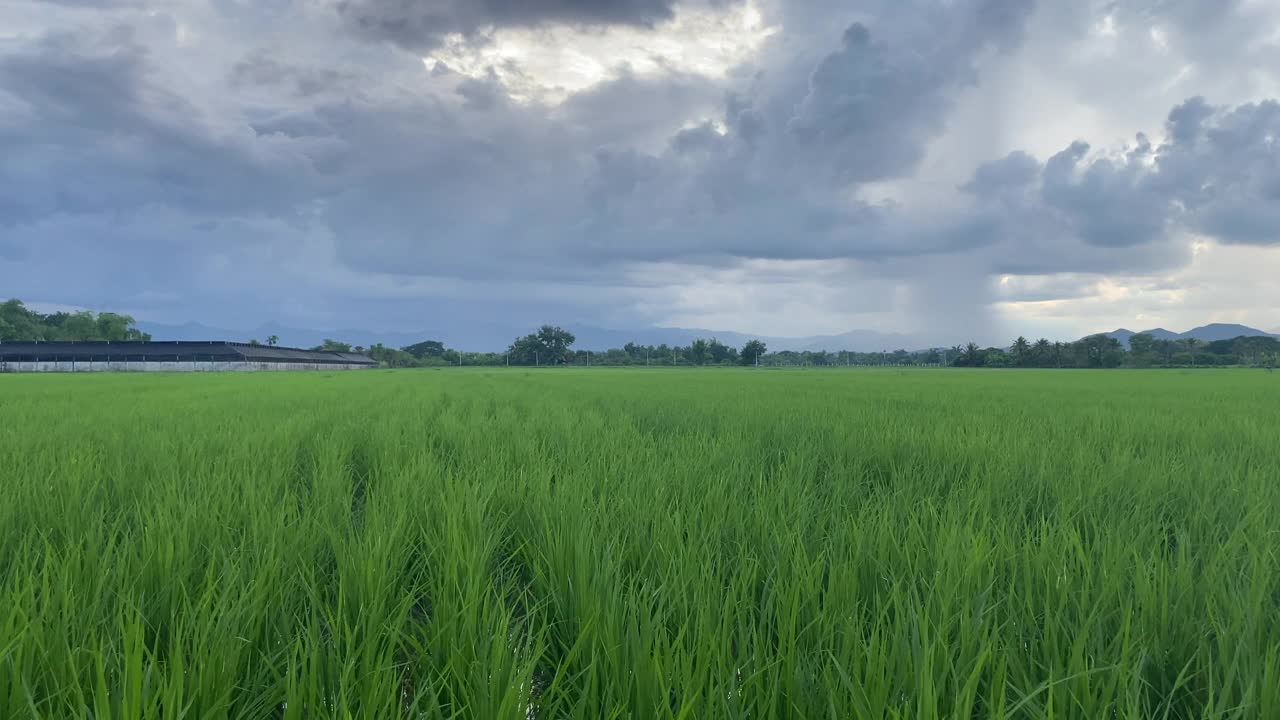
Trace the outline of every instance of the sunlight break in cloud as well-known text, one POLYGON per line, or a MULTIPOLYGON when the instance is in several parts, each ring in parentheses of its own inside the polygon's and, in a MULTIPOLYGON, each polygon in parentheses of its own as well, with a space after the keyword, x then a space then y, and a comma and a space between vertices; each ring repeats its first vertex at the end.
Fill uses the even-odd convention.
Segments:
POLYGON ((456 33, 446 36, 444 46, 424 57, 424 63, 430 70, 441 66, 476 79, 497 78, 516 101, 557 104, 571 95, 617 77, 622 69, 639 76, 667 73, 698 75, 717 79, 753 56, 777 28, 767 26, 755 4, 716 8, 677 8, 675 18, 655 28, 620 25, 603 28, 581 28, 562 24, 533 28, 513 27, 493 30, 479 40, 456 33))

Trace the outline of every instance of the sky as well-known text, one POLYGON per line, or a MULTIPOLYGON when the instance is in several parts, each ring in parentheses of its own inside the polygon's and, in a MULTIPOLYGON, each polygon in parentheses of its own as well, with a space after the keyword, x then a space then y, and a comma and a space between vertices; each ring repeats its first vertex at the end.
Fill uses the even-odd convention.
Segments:
POLYGON ((860 329, 914 334, 941 343, 1005 341, 1016 334, 1067 340, 1090 332, 1233 322, 1280 330, 1280 4, 1269 0, 0 0, 0 294, 39 305, 121 311, 149 321, 251 328, 268 321, 300 327, 428 330, 444 322, 700 328, 794 337, 860 329))

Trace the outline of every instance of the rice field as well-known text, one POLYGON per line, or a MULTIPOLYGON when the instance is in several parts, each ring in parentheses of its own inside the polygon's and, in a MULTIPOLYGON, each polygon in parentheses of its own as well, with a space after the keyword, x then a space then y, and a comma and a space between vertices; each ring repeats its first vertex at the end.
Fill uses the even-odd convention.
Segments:
POLYGON ((984 371, 516 370, 237 375, 0 376, 0 718, 904 718, 1280 718, 1280 377, 1259 371, 984 371))

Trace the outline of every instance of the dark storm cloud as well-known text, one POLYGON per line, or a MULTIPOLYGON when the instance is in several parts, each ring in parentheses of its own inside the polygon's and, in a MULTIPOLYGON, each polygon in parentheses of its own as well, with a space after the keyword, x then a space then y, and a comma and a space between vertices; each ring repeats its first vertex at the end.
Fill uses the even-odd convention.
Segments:
POLYGON ((787 126, 811 162, 820 158, 840 180, 857 182, 897 176, 914 169, 922 157, 927 142, 943 130, 957 90, 976 81, 974 63, 980 53, 989 47, 1009 48, 1016 44, 1021 29, 1035 4, 1027 0, 984 0, 940 8, 926 4, 916 9, 927 18, 927 29, 920 29, 921 18, 913 17, 902 27, 890 25, 883 32, 890 40, 877 39, 877 31, 857 21, 844 30, 840 48, 821 60, 810 76, 808 91, 787 126))
POLYGON ((915 166, 923 153, 924 141, 941 130, 945 121, 946 97, 941 91, 955 81, 947 68, 940 68, 910 48, 896 57, 887 47, 872 42, 870 30, 856 22, 844 34, 841 50, 826 57, 812 74, 809 92, 789 126, 801 146, 832 161, 836 175, 849 182, 897 175, 915 166))
POLYGON ((1069 231, 1089 245, 1108 248, 1117 248, 1150 243, 1164 236, 1170 208, 1169 199, 1152 189, 1143 164, 1144 156, 1150 151, 1145 138, 1140 138, 1138 150, 1122 158, 1103 157, 1085 163, 1085 155, 1090 149, 1087 144, 1077 143, 1049 159, 1044 170, 1041 198, 1068 225, 1069 231))
POLYGON ((58 214, 126 212, 150 205, 167 205, 202 214, 252 210, 277 213, 306 191, 313 158, 323 152, 323 144, 304 147, 280 136, 260 137, 247 127, 219 127, 206 122, 201 111, 183 98, 151 82, 148 54, 128 28, 118 28, 102 36, 49 35, 17 53, 0 56, 0 88, 25 110, 17 123, 0 129, 0 196, 7 197, 10 218, 29 219, 58 214))
MULTIPOLYGON (((335 133, 357 147, 387 146, 393 158, 401 147, 414 147, 416 159, 392 174, 370 166, 369 181, 334 198, 328 216, 339 233, 342 259, 363 270, 479 276, 536 271, 566 277, 618 263, 672 261, 721 264, 736 258, 881 260, 963 252, 991 253, 990 266, 1006 272, 1100 271, 1166 267, 1184 261, 1183 249, 1167 241, 1183 216, 1174 201, 1197 205, 1195 197, 1165 187, 1175 175, 1164 168, 1206 138, 1205 124, 1219 111, 1188 104, 1170 114, 1171 141, 1156 149, 1143 137, 1125 154, 1093 155, 1087 143, 1072 145, 1042 164, 1024 152, 979 168, 965 190, 976 201, 973 211, 907 216, 894 207, 854 201, 848 191, 859 183, 912 173, 929 141, 942 131, 953 93, 972 82, 979 53, 1015 44, 1027 4, 961 3, 939 12, 934 43, 925 50, 907 42, 919 29, 887 26, 880 42, 864 24, 850 25, 837 49, 818 61, 801 104, 791 112, 771 98, 731 93, 718 110, 726 120, 722 129, 706 122, 667 132, 664 151, 645 151, 610 139, 652 137, 665 111, 697 105, 706 92, 690 80, 683 91, 673 77, 657 83, 626 75, 573 98, 550 115, 508 103, 497 80, 462 80, 463 112, 487 114, 465 122, 449 109, 404 110, 405 117, 432 120, 388 124, 385 108, 337 123, 335 133), (836 169, 834 175, 814 174, 822 166, 836 169)), ((1268 217, 1262 209, 1250 215, 1229 214, 1265 228, 1268 217)), ((1216 216, 1206 208, 1204 226, 1216 216)), ((353 107, 329 110, 350 115, 353 107)))
POLYGON ((1004 158, 980 166, 975 172, 971 181, 960 189, 982 195, 999 196, 1009 191, 1018 194, 1027 186, 1037 179, 1041 171, 1041 164, 1037 159, 1022 151, 1015 151, 1004 158))
POLYGON ((308 97, 352 87, 360 80, 355 73, 345 72, 331 68, 318 68, 295 65, 283 62, 261 50, 233 65, 229 74, 232 87, 257 86, 286 89, 302 97, 308 97))
MULTIPOLYGON (((849 201, 850 181, 899 176, 917 164, 924 145, 942 129, 952 93, 971 81, 976 54, 1014 41, 1027 3, 1012 3, 999 12, 991 2, 972 2, 937 10, 929 52, 918 52, 918 17, 905 29, 892 17, 874 28, 884 36, 872 44, 868 27, 859 24, 820 40, 836 49, 815 65, 782 66, 774 72, 809 78, 800 108, 757 93, 727 96, 706 79, 672 73, 643 79, 629 73, 578 94, 556 109, 513 104, 497 78, 446 77, 455 96, 331 97, 327 90, 351 83, 346 73, 284 60, 261 50, 240 59, 227 74, 231 87, 283 88, 303 104, 294 111, 279 109, 215 128, 200 123, 200 112, 151 82, 146 51, 124 37, 86 48, 83 41, 50 40, 4 60, 15 94, 41 112, 26 128, 32 140, 84 132, 77 142, 28 142, 29 146, 97 146, 108 133, 135 139, 136 151, 105 159, 85 150, 54 168, 46 157, 32 187, 58 187, 53 199, 30 214, 88 213, 160 203, 201 217, 216 212, 290 217, 308 198, 319 201, 311 215, 334 233, 338 260, 358 271, 479 278, 534 272, 545 278, 588 277, 613 264, 640 261, 730 263, 735 258, 813 259, 902 257, 972 247, 980 232, 939 234, 895 216, 893 209, 849 201), (836 181, 815 176, 808 162, 823 156, 837 159, 836 181), (725 134, 707 121, 681 129, 682 118, 725 116, 725 134), (86 178, 84 189, 63 178, 86 178)), ((550 22, 645 22, 663 17, 665 4, 653 4, 648 16, 636 5, 558 4, 460 6, 398 3, 378 6, 405 12, 445 8, 493 25, 550 22)), ((958 219, 961 228, 989 221, 958 219)))
POLYGON ((587 182, 597 213, 586 220, 593 236, 614 236, 606 248, 620 258, 646 260, 685 257, 741 257, 797 260, 839 258, 880 259, 950 251, 982 244, 980 228, 990 223, 984 218, 956 220, 967 232, 936 233, 927 218, 916 224, 903 219, 890 208, 854 201, 850 191, 860 182, 905 176, 916 168, 928 143, 945 128, 945 118, 958 91, 973 82, 976 60, 984 51, 1012 48, 1033 5, 1029 2, 969 2, 943 6, 920 4, 929 22, 911 13, 888 17, 875 30, 857 21, 828 41, 838 46, 811 65, 779 68, 778 73, 808 78, 795 105, 770 92, 792 93, 794 86, 784 82, 745 93, 730 93, 720 111, 725 119, 724 135, 706 122, 671 134, 667 152, 645 156, 607 156, 587 182))
MULTIPOLYGON (((428 51, 438 46, 446 35, 454 33, 470 36, 495 28, 560 24, 596 26, 615 25, 650 26, 673 18, 677 0, 341 0, 337 10, 349 26, 368 38, 391 42, 410 50, 428 51)), ((721 5, 735 0, 708 0, 710 4, 721 5)))
POLYGON ((673 77, 661 82, 625 77, 574 98, 550 116, 543 108, 512 103, 494 83, 467 79, 457 81, 454 103, 405 98, 376 104, 342 103, 317 106, 314 116, 349 148, 334 171, 336 192, 324 203, 323 216, 336 233, 341 261, 358 270, 411 274, 442 274, 472 278, 529 274, 531 268, 551 276, 591 275, 591 257, 605 261, 628 257, 636 252, 623 240, 629 228, 617 226, 599 234, 589 232, 598 216, 595 204, 620 188, 594 189, 596 164, 612 152, 658 166, 657 160, 616 140, 654 132, 661 125, 654 106, 670 109, 705 102, 692 79, 689 88, 673 77))
POLYGON ((1280 104, 1273 100, 1230 108, 1211 107, 1202 98, 1194 98, 1170 112, 1168 125, 1171 141, 1159 151, 1156 185, 1185 207, 1189 226, 1196 231, 1229 243, 1264 245, 1280 245, 1280 104))
POLYGON ((656 78, 639 76, 624 70, 618 77, 574 95, 547 118, 564 130, 576 134, 575 142, 589 155, 598 147, 618 144, 653 145, 664 142, 683 120, 673 122, 673 118, 702 117, 719 114, 722 92, 714 83, 703 77, 677 73, 668 73, 656 78))
POLYGON ((1169 211, 1169 199, 1147 189, 1148 176, 1141 162, 1106 158, 1086 159, 1090 146, 1078 141, 1043 163, 1020 151, 979 168, 963 189, 976 199, 975 214, 988 220, 982 228, 1003 250, 998 259, 998 269, 1008 273, 1095 272, 1116 269, 1100 267, 1099 263, 1116 262, 1121 267, 1145 254, 1139 249, 1161 239, 1169 211))
POLYGON ((1090 145, 1078 141, 1042 163, 1021 151, 980 167, 963 189, 977 200, 977 209, 1006 252, 999 262, 1005 272, 1036 273, 1071 271, 1106 272, 1159 268, 1185 259, 1185 246, 1170 241, 1174 232, 1189 231, 1207 235, 1227 244, 1280 245, 1280 104, 1273 101, 1230 108, 1214 107, 1197 97, 1175 107, 1168 115, 1165 142, 1155 145, 1143 134, 1124 152, 1090 157, 1090 145))

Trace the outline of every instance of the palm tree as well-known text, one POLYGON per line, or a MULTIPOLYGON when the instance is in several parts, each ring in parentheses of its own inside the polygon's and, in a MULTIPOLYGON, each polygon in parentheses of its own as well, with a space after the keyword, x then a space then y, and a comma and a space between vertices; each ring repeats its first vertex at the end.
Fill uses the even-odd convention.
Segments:
POLYGON ((970 342, 965 347, 961 355, 963 365, 970 367, 979 367, 982 363, 982 356, 980 348, 976 343, 970 342))
POLYGON ((1046 338, 1041 338, 1033 345, 1033 358, 1037 366, 1042 366, 1049 361, 1052 344, 1046 338))
POLYGON ((1030 344, 1025 337, 1019 336, 1014 342, 1012 348, 1013 361, 1016 366, 1022 366, 1026 364, 1027 360, 1027 356, 1030 349, 1030 344))
POLYGON ((1062 366, 1062 357, 1064 346, 1062 342, 1055 342, 1053 345, 1053 349, 1056 366, 1060 370, 1062 366))
POLYGON ((274 346, 278 345, 279 340, 278 336, 273 334, 267 337, 267 341, 268 346, 274 346))

